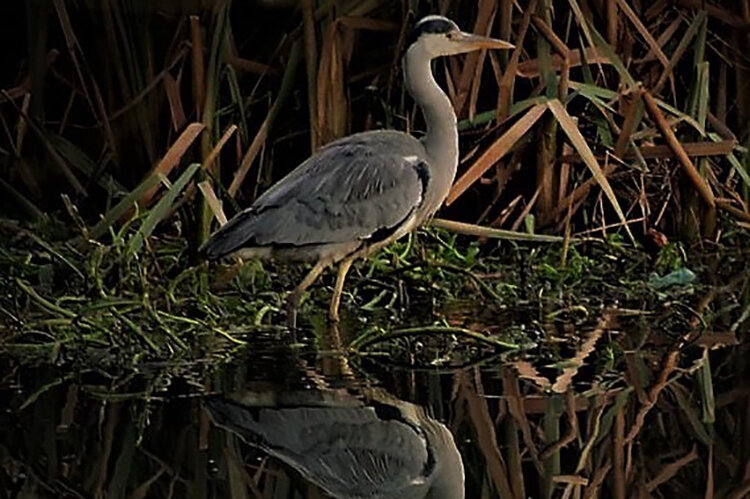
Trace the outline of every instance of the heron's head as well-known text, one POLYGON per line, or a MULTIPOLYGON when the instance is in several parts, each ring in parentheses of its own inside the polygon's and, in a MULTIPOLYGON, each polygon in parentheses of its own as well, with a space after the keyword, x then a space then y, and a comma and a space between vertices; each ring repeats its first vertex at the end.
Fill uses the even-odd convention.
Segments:
POLYGON ((513 49, 513 45, 504 41, 461 31, 455 23, 449 19, 436 15, 432 15, 423 18, 417 22, 411 33, 409 50, 422 50, 431 58, 459 54, 484 49, 513 49))

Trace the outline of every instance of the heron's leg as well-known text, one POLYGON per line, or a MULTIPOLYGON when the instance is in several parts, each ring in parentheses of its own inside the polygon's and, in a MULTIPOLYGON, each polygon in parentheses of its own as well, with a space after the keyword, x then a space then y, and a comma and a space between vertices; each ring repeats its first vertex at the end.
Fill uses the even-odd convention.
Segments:
POLYGON ((347 258, 339 263, 338 274, 330 305, 329 316, 332 321, 338 321, 339 318, 338 311, 344 284, 347 274, 353 262, 354 258, 347 258))
POLYGON ((296 317, 298 308, 302 297, 307 288, 314 282, 323 270, 327 267, 328 263, 321 260, 319 260, 305 277, 299 284, 290 294, 287 298, 287 324, 290 329, 296 329, 296 317))

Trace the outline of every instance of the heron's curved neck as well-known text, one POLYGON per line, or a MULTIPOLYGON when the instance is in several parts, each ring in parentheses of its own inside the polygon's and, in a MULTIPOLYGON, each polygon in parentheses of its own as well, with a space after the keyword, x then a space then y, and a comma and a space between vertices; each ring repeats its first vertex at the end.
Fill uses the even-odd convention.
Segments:
POLYGON ((403 61, 406 87, 408 91, 423 111, 427 127, 427 134, 423 142, 427 152, 433 160, 438 161, 442 164, 449 164, 451 171, 450 181, 452 182, 458 162, 458 137, 455 112, 449 99, 436 82, 431 69, 430 58, 425 52, 424 48, 418 45, 414 45, 407 51, 403 61))

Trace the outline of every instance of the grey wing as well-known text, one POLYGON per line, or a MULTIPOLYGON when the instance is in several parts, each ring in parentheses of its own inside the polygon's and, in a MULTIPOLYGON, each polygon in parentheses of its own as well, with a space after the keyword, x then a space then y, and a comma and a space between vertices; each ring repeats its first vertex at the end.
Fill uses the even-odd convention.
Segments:
POLYGON ((248 408, 224 399, 213 399, 206 403, 215 423, 239 434, 245 440, 258 445, 295 468, 310 480, 323 488, 335 497, 410 497, 403 494, 413 487, 421 486, 430 463, 426 440, 421 430, 401 419, 382 419, 372 406, 352 407, 307 407, 274 409, 268 408, 248 408))
POLYGON ((420 205, 429 177, 423 145, 415 138, 399 132, 378 131, 358 134, 334 142, 323 148, 263 194, 251 207, 240 213, 211 237, 204 250, 208 258, 217 258, 243 247, 254 246, 295 246, 318 245, 364 240, 389 234, 420 205))

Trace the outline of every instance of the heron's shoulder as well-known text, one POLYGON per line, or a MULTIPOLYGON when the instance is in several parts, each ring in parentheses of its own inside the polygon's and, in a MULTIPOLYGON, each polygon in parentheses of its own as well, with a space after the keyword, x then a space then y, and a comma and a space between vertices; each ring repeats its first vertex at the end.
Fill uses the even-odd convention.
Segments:
POLYGON ((334 141, 322 148, 320 152, 328 150, 333 151, 352 150, 356 150, 360 151, 367 150, 372 153, 377 153, 391 155, 403 154, 406 155, 412 155, 416 154, 420 156, 424 155, 424 147, 420 141, 414 137, 406 133, 393 130, 376 130, 374 131, 360 132, 334 141))

